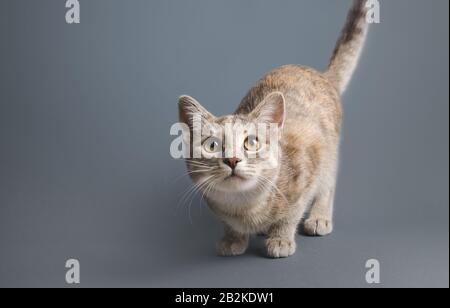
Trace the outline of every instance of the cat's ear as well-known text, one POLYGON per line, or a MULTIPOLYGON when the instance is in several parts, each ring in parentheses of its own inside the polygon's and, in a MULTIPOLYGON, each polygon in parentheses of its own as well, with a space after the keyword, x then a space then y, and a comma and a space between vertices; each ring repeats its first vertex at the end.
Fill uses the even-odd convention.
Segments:
POLYGON ((203 122, 208 121, 212 121, 215 117, 202 106, 198 101, 193 98, 189 96, 181 96, 179 99, 179 118, 182 123, 187 124, 192 129, 194 118, 196 116, 200 116, 203 122))
POLYGON ((262 102, 255 108, 251 114, 252 116, 262 123, 276 124, 279 128, 283 128, 285 120, 286 114, 286 110, 285 99, 283 93, 279 92, 273 92, 266 97, 263 102, 262 102))

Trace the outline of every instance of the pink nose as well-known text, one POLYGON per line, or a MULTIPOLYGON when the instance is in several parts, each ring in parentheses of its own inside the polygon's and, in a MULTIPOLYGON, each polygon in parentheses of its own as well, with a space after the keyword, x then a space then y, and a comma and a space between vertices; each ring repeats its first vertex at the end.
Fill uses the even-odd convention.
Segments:
POLYGON ((230 159, 224 159, 224 163, 230 167, 230 168, 234 170, 237 166, 240 161, 241 163, 241 160, 237 158, 232 158, 230 159))

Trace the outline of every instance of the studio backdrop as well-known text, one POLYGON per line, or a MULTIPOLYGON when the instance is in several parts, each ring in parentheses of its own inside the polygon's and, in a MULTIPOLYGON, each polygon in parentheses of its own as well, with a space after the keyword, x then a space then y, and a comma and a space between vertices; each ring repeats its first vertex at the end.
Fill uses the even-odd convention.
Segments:
POLYGON ((296 255, 277 260, 266 257, 263 237, 253 237, 247 253, 235 258, 218 257, 214 246, 224 230, 198 194, 188 194, 192 184, 186 173, 185 163, 172 157, 170 147, 176 137, 169 130, 178 120, 178 96, 185 94, 193 95, 213 114, 224 115, 233 112, 250 87, 267 72, 284 64, 303 64, 321 71, 325 70, 352 1, 304 0, 113 0, 79 1, 79 15, 68 14, 65 1, 39 0, 5 0, 0 6, 0 287, 374 287, 448 287, 449 280, 449 2, 445 0, 408 0, 380 1, 380 21, 371 25, 358 68, 342 99, 344 117, 335 205, 334 233, 327 237, 317 238, 298 235, 296 255), (80 283, 71 285, 66 274, 74 264, 80 267, 80 283), (374 264, 380 269, 379 284, 370 284, 367 273, 374 264))

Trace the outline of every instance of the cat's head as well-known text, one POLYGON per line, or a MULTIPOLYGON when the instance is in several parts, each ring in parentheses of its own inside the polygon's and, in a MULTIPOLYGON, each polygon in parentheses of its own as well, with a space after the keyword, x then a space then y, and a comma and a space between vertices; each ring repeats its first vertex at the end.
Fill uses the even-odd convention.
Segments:
POLYGON ((188 170, 195 184, 207 194, 216 192, 233 194, 253 191, 263 191, 272 185, 278 174, 281 154, 280 140, 285 118, 285 100, 282 93, 275 92, 269 95, 252 110, 242 114, 236 114, 220 117, 215 116, 204 108, 201 104, 191 97, 187 96, 182 96, 179 101, 179 107, 180 121, 190 130, 185 133, 185 141, 189 146, 189 159, 187 159, 188 170))

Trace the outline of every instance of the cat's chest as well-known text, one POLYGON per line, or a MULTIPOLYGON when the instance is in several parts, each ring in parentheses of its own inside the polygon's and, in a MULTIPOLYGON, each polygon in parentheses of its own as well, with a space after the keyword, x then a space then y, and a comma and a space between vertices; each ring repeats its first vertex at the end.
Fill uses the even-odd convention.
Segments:
POLYGON ((209 202, 209 206, 216 216, 235 230, 244 234, 251 234, 265 232, 273 222, 273 218, 270 214, 271 210, 270 211, 271 206, 269 202, 265 200, 261 200, 256 204, 237 203, 229 204, 219 204, 215 202, 209 202))
POLYGON ((270 220, 263 216, 253 216, 253 217, 245 215, 237 216, 221 215, 221 219, 234 230, 243 234, 253 234, 265 232, 269 229, 271 224, 270 220))

